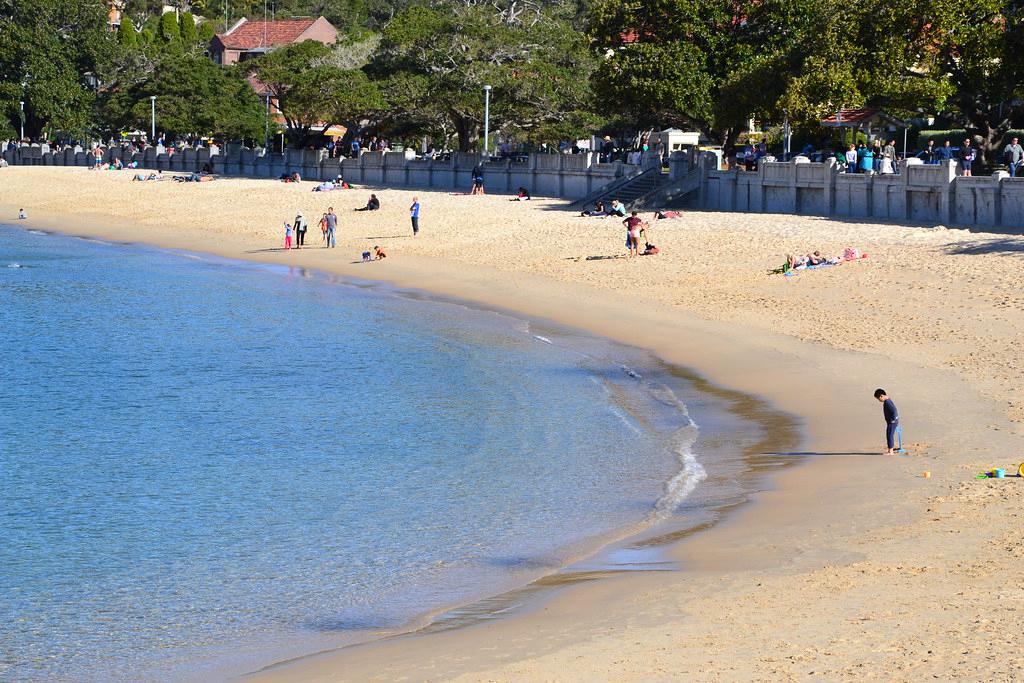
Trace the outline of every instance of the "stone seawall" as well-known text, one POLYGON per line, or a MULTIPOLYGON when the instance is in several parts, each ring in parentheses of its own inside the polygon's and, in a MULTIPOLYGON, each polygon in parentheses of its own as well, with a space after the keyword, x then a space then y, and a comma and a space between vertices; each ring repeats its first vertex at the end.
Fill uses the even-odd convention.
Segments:
POLYGON ((788 163, 766 162, 755 172, 709 170, 705 172, 699 192, 689 205, 703 209, 760 213, 783 213, 915 223, 1013 228, 1024 228, 1024 178, 1011 178, 1004 172, 972 177, 957 176, 955 161, 939 165, 925 165, 915 158, 900 163, 897 175, 869 175, 840 173, 833 159, 815 164, 801 156, 788 163))
MULTIPOLYGON (((140 169, 179 172, 200 172, 207 163, 217 175, 276 179, 284 173, 298 172, 304 180, 331 180, 340 175, 350 183, 358 185, 436 189, 468 192, 472 183, 472 170, 481 159, 473 154, 453 153, 447 161, 407 159, 403 152, 365 152, 357 158, 330 159, 323 150, 286 150, 285 154, 264 154, 262 150, 229 145, 222 149, 187 149, 171 154, 156 146, 132 154, 115 146, 104 151, 105 163, 120 157, 124 163, 137 162, 140 169)), ((486 192, 515 194, 519 187, 525 187, 533 196, 578 199, 622 177, 637 174, 643 169, 620 162, 599 163, 597 153, 533 155, 524 161, 503 160, 483 162, 486 192)), ((12 165, 71 166, 88 167, 92 151, 79 146, 52 153, 46 145, 31 145, 5 151, 2 156, 12 165)))

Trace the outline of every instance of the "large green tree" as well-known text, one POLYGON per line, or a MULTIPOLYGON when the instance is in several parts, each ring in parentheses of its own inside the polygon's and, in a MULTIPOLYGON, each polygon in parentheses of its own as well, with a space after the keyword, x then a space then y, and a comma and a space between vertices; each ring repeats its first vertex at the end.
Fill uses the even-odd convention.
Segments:
POLYGON ((264 109, 252 88, 239 71, 221 68, 203 55, 167 52, 162 55, 149 73, 132 82, 115 83, 107 92, 103 108, 104 118, 113 131, 133 128, 148 130, 150 126, 150 96, 156 96, 157 130, 173 135, 194 134, 209 134, 231 140, 262 140, 265 120, 264 109))
POLYGON ((583 133, 595 120, 587 110, 590 101, 589 76, 596 64, 586 37, 569 23, 575 7, 567 4, 534 5, 500 0, 488 5, 440 0, 431 6, 413 6, 397 14, 384 30, 381 47, 372 65, 372 73, 383 82, 393 108, 388 122, 390 126, 454 132, 461 150, 470 150, 480 135, 484 116, 484 85, 492 85, 491 128, 528 141, 550 140, 583 133))
POLYGON ((92 121, 94 89, 89 76, 97 73, 115 43, 107 27, 105 5, 97 0, 19 0, 0 3, 0 108, 0 112, 14 130, 21 124, 19 101, 25 101, 25 135, 36 139, 43 134, 61 131, 79 133, 88 128, 92 121))
POLYGON ((286 123, 286 135, 291 145, 298 148, 304 147, 334 124, 345 124, 351 131, 359 126, 361 120, 384 108, 384 101, 377 84, 370 81, 360 68, 348 68, 333 49, 315 41, 306 41, 277 49, 257 59, 245 63, 248 69, 269 91, 286 123))
POLYGON ((723 90, 734 76, 748 68, 748 63, 774 48, 768 43, 754 45, 750 37, 754 29, 751 18, 759 2, 722 0, 597 0, 592 10, 592 23, 596 48, 603 56, 594 78, 597 107, 603 112, 630 120, 641 126, 661 127, 670 126, 698 130, 728 146, 743 128, 749 112, 729 106, 723 90))

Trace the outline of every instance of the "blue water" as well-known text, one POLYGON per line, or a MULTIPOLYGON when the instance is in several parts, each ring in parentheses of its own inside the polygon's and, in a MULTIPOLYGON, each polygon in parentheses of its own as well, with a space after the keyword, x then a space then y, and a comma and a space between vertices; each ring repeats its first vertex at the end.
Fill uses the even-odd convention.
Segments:
POLYGON ((643 358, 604 341, 449 302, 434 301, 291 268, 255 265, 0 227, 0 493, 0 680, 173 680, 218 678, 377 631, 411 625, 436 610, 510 587, 550 571, 617 534, 672 513, 701 478, 701 467, 689 449, 696 428, 668 389, 644 379, 643 358))

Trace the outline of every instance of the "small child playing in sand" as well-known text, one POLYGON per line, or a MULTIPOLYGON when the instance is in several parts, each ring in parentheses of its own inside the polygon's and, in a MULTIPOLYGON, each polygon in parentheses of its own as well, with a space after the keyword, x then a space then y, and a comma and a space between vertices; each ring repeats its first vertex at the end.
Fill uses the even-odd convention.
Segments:
POLYGON ((292 245, 292 228, 291 223, 285 222, 285 234, 284 247, 286 250, 290 250, 292 245))
POLYGON ((19 213, 18 217, 21 221, 28 218, 26 211, 22 208, 23 209, 19 209, 19 213))
POLYGON ((382 260, 387 257, 387 255, 384 248, 379 246, 375 246, 374 248, 376 260, 382 260))

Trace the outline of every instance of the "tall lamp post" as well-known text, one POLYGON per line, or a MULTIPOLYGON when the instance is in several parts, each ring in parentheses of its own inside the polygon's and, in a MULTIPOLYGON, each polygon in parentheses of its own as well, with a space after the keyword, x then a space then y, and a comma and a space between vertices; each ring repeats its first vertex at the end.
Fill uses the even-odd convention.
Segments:
POLYGON ((791 127, 788 118, 788 111, 784 111, 784 121, 783 125, 784 143, 783 155, 784 161, 789 161, 791 156, 791 127))
POLYGON ((492 89, 492 85, 484 85, 485 99, 485 111, 484 134, 484 156, 489 158, 489 106, 490 94, 492 89))
POLYGON ((155 115, 155 106, 156 96, 150 96, 151 104, 151 142, 154 146, 156 143, 155 115))
POLYGON ((269 146, 269 134, 270 112, 270 94, 269 92, 265 94, 266 102, 265 134, 264 149, 266 154, 269 146))
POLYGON ((25 106, 25 101, 19 101, 20 109, 20 141, 24 141, 25 136, 24 131, 24 126, 25 116, 24 112, 25 106))

